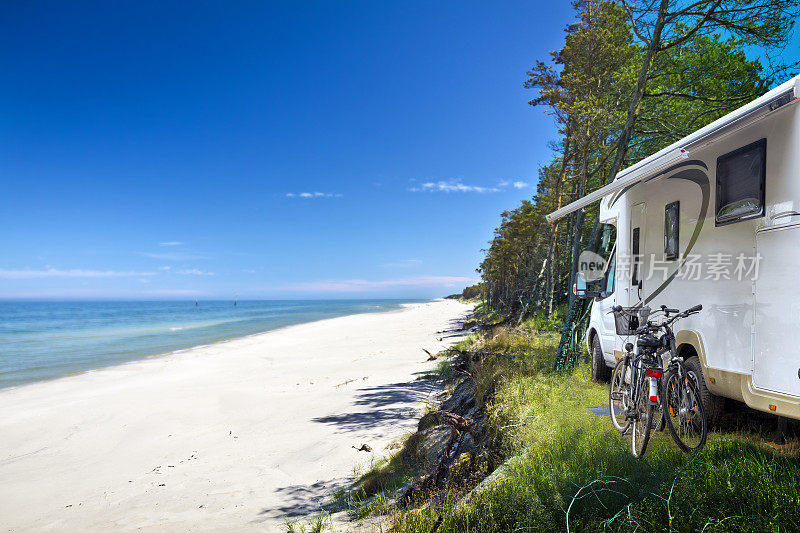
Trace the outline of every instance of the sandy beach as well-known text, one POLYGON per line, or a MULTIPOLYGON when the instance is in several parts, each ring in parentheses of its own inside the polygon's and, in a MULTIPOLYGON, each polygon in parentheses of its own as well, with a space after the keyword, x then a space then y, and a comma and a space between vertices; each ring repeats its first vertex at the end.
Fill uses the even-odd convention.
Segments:
POLYGON ((285 519, 314 512, 325 497, 353 477, 354 466, 368 464, 372 456, 387 455, 386 444, 415 427, 415 417, 433 390, 417 378, 432 366, 422 348, 435 352, 458 340, 438 335, 471 309, 453 300, 407 305, 400 311, 355 315, 310 323, 63 378, 2 390, 0 399, 0 531, 55 531, 142 530, 150 531, 285 530, 285 519), (353 449, 367 443, 373 454, 353 449))

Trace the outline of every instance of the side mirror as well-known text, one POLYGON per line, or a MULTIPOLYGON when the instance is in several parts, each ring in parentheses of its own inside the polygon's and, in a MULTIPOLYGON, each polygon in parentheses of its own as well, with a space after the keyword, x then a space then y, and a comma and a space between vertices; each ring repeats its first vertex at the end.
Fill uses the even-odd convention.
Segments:
POLYGON ((581 275, 576 275, 576 281, 573 286, 573 293, 577 298, 582 299, 596 298, 600 296, 600 291, 594 290, 589 289, 590 285, 583 279, 581 275))
POLYGON ((575 276, 576 281, 573 286, 573 293, 580 298, 584 297, 584 294, 587 289, 587 283, 580 274, 575 276))

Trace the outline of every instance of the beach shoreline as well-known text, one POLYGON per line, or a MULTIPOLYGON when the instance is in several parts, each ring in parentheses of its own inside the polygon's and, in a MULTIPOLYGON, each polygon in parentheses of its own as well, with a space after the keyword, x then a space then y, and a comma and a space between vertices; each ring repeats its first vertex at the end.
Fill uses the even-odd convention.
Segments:
POLYGON ((350 315, 289 326, 55 379, 0 389, 0 480, 0 528, 11 531, 56 530, 284 530, 286 520, 316 511, 322 499, 351 479, 354 466, 389 453, 384 448, 392 440, 413 428, 431 384, 416 379, 431 367, 422 348, 435 352, 457 341, 436 334, 450 328, 472 308, 450 299, 430 302, 406 304, 399 310, 350 315), (363 443, 375 450, 372 454, 355 451, 363 443))
MULTIPOLYGON (((148 359, 168 356, 195 349, 271 332, 293 326, 358 314, 398 312, 406 306, 431 300, 379 300, 295 300, 241 301, 239 311, 252 312, 247 306, 268 304, 289 305, 311 303, 332 304, 364 304, 376 307, 394 306, 388 309, 366 310, 353 305, 350 309, 327 309, 321 308, 299 311, 290 307, 278 311, 267 308, 257 310, 273 315, 257 317, 260 328, 255 330, 246 322, 253 319, 252 315, 204 316, 204 322, 196 323, 197 317, 189 315, 155 317, 145 325, 149 328, 162 328, 163 332, 156 335, 160 340, 143 345, 134 331, 131 340, 140 343, 120 354, 117 346, 127 346, 127 340, 119 335, 126 328, 139 327, 143 324, 131 324, 129 315, 123 311, 116 319, 115 326, 110 332, 102 329, 91 331, 87 339, 87 332, 77 325, 73 329, 65 330, 63 324, 53 323, 52 313, 31 327, 30 323, 20 325, 27 337, 21 339, 14 320, 15 315, 31 313, 30 309, 0 310, 0 317, 5 321, 6 331, 0 331, 6 361, 0 361, 0 391, 33 383, 44 382, 148 359), (67 332, 72 339, 66 344, 49 345, 38 340, 52 333, 67 332), (209 321, 220 320, 219 324, 239 323, 241 330, 237 332, 226 331, 208 332, 209 321), (67 363, 74 368, 59 371, 55 369, 74 357, 76 345, 93 357, 81 357, 79 362, 67 363), (198 331, 207 330, 193 339, 176 340, 167 338, 176 331, 193 330, 198 331), (85 344, 103 337, 107 342, 103 346, 85 344), (177 322, 183 324, 179 327, 165 327, 164 323, 177 322), (7 368, 9 362, 23 362, 23 366, 7 368), (43 361, 39 360, 43 351, 53 355, 43 361), (20 377, 36 369, 36 376, 20 377), (36 343, 31 343, 31 334, 35 334, 36 343), (333 316, 318 316, 332 311, 333 316), (24 362, 26 359, 32 361, 27 368, 24 362), (280 312, 288 309, 290 313, 286 315, 280 312), (118 353, 105 354, 104 350, 118 353)), ((171 305, 172 301, 141 302, 137 301, 90 301, 82 302, 32 302, 38 304, 47 303, 72 305, 128 305, 132 304, 171 305)), ((31 304, 31 302, 0 301, 0 304, 31 304)), ((195 307, 183 307, 180 312, 194 311, 195 307)), ((204 303, 218 304, 227 302, 218 300, 204 303)), ((98 316, 86 316, 89 322, 98 316)), ((213 312, 224 310, 218 307, 213 312)), ((205 304, 202 311, 208 311, 205 304)))

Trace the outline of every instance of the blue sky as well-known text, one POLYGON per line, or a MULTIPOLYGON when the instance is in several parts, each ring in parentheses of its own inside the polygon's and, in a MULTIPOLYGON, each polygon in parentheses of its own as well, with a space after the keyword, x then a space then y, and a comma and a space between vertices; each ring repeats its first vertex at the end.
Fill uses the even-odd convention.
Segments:
POLYGON ((567 2, 307 2, 17 2, 5 5, 0 28, 0 180, 0 297, 13 298, 268 298, 434 297, 454 292, 471 281, 500 213, 532 195, 538 166, 552 156, 546 144, 556 136, 550 118, 526 104, 532 95, 522 87, 526 69, 560 45, 572 13, 567 2))

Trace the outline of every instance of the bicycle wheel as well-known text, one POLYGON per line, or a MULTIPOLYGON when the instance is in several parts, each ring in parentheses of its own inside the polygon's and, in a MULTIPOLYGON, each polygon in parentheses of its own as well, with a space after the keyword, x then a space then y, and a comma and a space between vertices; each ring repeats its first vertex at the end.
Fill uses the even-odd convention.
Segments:
POLYGON ((630 421, 626 419, 626 412, 629 404, 630 392, 630 386, 626 381, 626 376, 628 367, 625 363, 627 359, 623 358, 618 361, 612 373, 610 382, 609 393, 609 413, 613 424, 616 429, 624 432, 630 425, 630 421))
POLYGON ((704 446, 707 436, 707 423, 699 390, 695 382, 687 377, 681 378, 675 370, 671 370, 665 376, 663 397, 665 417, 669 431, 679 448, 685 452, 699 450, 704 446))
POLYGON ((640 379, 638 386, 639 390, 638 398, 635 405, 632 432, 631 430, 632 452, 635 457, 642 457, 645 453, 653 426, 653 405, 651 405, 645 388, 647 385, 645 379, 640 379))

